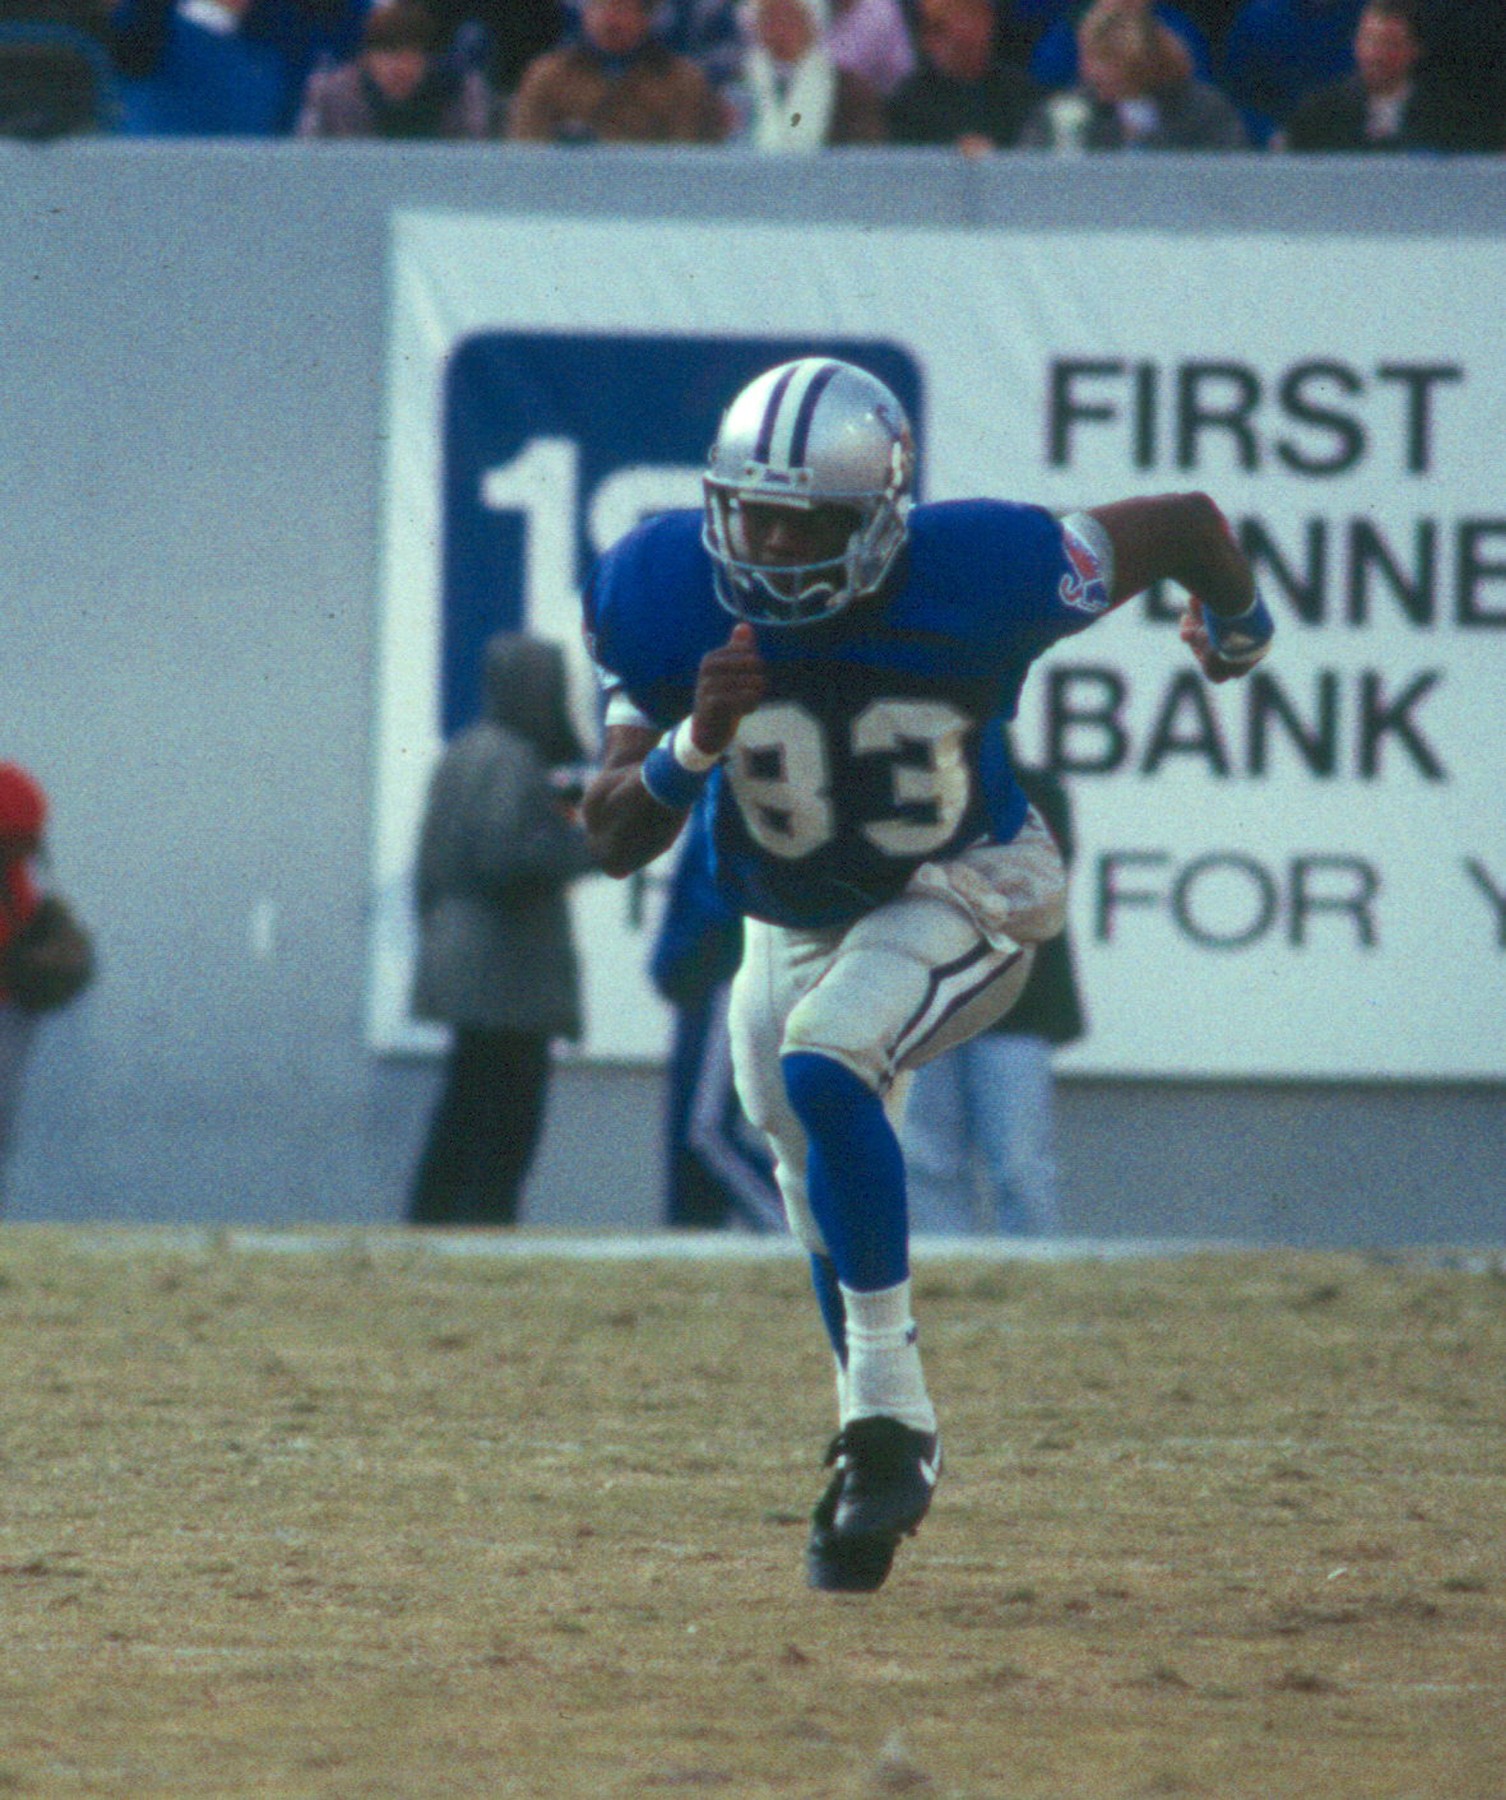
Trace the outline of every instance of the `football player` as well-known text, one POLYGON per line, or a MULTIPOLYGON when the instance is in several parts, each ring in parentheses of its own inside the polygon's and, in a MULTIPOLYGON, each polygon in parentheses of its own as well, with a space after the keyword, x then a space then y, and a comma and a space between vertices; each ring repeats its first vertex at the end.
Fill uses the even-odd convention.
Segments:
POLYGON ((1059 852, 1010 771, 1004 732, 1033 659, 1163 577, 1190 592, 1181 635, 1212 681, 1244 675, 1268 650, 1273 622, 1221 511, 1202 493, 1133 498, 1058 517, 1038 507, 987 499, 915 505, 912 429, 896 396, 860 367, 814 356, 772 368, 736 395, 723 418, 704 479, 704 508, 648 519, 604 555, 585 593, 586 632, 607 692, 602 765, 583 799, 586 828, 603 868, 620 877, 647 864, 672 844, 702 794, 710 811, 717 882, 748 923, 730 1008, 736 1081, 747 1115, 768 1135, 790 1227, 809 1252, 817 1298, 835 1352, 840 1426, 807 1547, 807 1577, 816 1588, 865 1592, 883 1584, 900 1540, 922 1522, 941 1463, 936 1414, 926 1388, 911 1309, 904 1168, 895 1128, 909 1071, 1002 1016, 1022 989, 1036 945, 1063 929, 1067 888, 1059 852))

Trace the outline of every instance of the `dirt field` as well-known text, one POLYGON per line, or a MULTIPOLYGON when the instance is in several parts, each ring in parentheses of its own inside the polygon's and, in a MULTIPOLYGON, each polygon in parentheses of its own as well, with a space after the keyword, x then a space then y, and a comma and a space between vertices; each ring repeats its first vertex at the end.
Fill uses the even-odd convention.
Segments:
POLYGON ((803 1587, 800 1548, 833 1420, 829 1363, 798 1261, 607 1263, 441 1256, 391 1234, 334 1241, 319 1255, 10 1227, 1 1231, 0 1795, 441 1796, 952 1796, 974 1800, 1316 1796, 1323 1800, 1500 1800, 1506 1786, 1506 1278, 1486 1267, 1290 1255, 1080 1263, 922 1263, 917 1308, 949 1461, 932 1516, 877 1597, 821 1597, 803 1587))

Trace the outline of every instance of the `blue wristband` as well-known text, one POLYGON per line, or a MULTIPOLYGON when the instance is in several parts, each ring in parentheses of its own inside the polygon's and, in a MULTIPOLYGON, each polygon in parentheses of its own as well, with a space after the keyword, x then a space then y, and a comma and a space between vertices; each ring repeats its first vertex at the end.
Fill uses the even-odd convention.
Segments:
POLYGON ((684 811, 693 806, 701 794, 715 761, 699 771, 687 767, 679 759, 674 750, 675 734, 672 730, 648 753, 640 767, 640 777, 644 786, 654 799, 670 810, 684 811))
POLYGON ((1243 613, 1234 616, 1220 615, 1205 605, 1204 618, 1210 646, 1224 661, 1235 665, 1252 666, 1264 656, 1274 636, 1275 623, 1258 588, 1253 603, 1243 613))

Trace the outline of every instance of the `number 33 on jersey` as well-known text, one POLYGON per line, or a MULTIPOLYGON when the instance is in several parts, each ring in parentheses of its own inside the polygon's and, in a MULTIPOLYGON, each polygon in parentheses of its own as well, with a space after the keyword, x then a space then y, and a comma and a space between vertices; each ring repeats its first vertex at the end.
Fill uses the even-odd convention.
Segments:
MULTIPOLYGON (((982 837, 1008 843, 1023 824, 1027 804, 1010 771, 1003 736, 1031 661, 1107 609, 1110 578, 1102 534, 1079 516, 1061 522, 1043 509, 988 500, 916 505, 903 558, 882 595, 818 624, 758 629, 758 648, 767 668, 767 697, 741 724, 701 803, 712 808, 714 853, 724 890, 749 915, 785 925, 818 927, 845 923, 902 890, 919 863, 953 854, 982 837)), ((728 616, 716 597, 698 512, 676 512, 648 521, 626 536, 599 564, 585 599, 588 638, 606 688, 609 722, 669 727, 691 713, 700 658, 727 638, 728 616)))

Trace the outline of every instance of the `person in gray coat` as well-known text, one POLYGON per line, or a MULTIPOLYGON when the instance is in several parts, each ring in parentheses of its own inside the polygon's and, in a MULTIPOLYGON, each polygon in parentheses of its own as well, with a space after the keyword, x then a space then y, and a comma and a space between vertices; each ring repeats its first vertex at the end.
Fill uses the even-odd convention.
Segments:
POLYGON ((431 780, 419 847, 416 877, 420 938, 412 1001, 415 1016, 453 1027, 447 1072, 409 1197, 408 1220, 415 1225, 498 1225, 512 1223, 541 1130, 550 1071, 550 1040, 581 1034, 579 974, 565 893, 568 884, 594 867, 584 836, 562 795, 559 773, 584 755, 569 716, 564 656, 559 646, 504 632, 486 646, 483 717, 451 739, 431 780))

